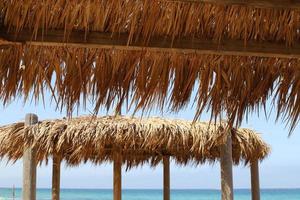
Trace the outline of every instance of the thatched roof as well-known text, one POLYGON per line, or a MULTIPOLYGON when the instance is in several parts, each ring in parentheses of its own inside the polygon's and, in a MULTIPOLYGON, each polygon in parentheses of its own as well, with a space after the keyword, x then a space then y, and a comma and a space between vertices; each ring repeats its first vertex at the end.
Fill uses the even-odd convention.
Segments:
POLYGON ((96 111, 102 106, 111 108, 113 103, 123 104, 127 102, 138 109, 151 108, 151 106, 166 107, 174 111, 182 108, 190 102, 193 89, 197 90, 196 104, 197 108, 196 117, 200 115, 207 107, 211 109, 214 117, 226 112, 231 122, 235 121, 240 122, 245 114, 265 106, 270 96, 274 97, 278 115, 287 117, 293 127, 298 120, 300 111, 299 54, 293 54, 293 49, 300 41, 300 11, 281 1, 282 7, 272 4, 275 8, 264 6, 248 6, 244 3, 213 3, 218 1, 150 0, 35 0, 0 0, 0 23, 1 27, 0 54, 0 99, 5 103, 22 94, 27 100, 32 94, 37 98, 49 89, 55 97, 59 106, 66 106, 70 114, 76 105, 89 98, 94 100, 96 111), (254 41, 264 47, 264 42, 271 44, 279 44, 282 48, 268 48, 276 52, 270 54, 260 51, 256 53, 243 54, 244 49, 251 46, 254 41), (223 53, 219 46, 227 42, 230 48, 237 43, 230 40, 242 43, 241 49, 223 53), (197 45, 197 40, 203 40, 216 46, 202 50, 206 45, 197 45), (287 47, 287 53, 283 55, 278 52, 287 47), (164 48, 149 48, 150 43, 164 48), (93 35, 101 34, 101 38, 96 40, 93 35), (109 41, 109 45, 102 41, 109 41), (24 38, 27 32, 28 39, 24 38))
POLYGON ((2 25, 6 26, 8 30, 18 33, 24 29, 29 29, 33 31, 35 37, 41 31, 47 31, 53 29, 59 29, 64 30, 68 33, 75 30, 90 32, 95 31, 99 32, 120 33, 128 32, 130 36, 129 42, 141 37, 147 40, 152 37, 167 36, 174 38, 185 37, 208 38, 216 40, 220 40, 228 38, 232 39, 265 41, 283 41, 290 45, 300 40, 300 33, 296 31, 299 27, 299 17, 300 13, 298 9, 286 8, 278 9, 249 7, 241 5, 230 5, 210 3, 201 1, 159 0, 112 0, 108 1, 102 0, 20 0, 0 0, 2 25))
POLYGON ((158 118, 153 118, 145 119, 118 116, 114 117, 84 117, 67 120, 59 120, 43 121, 34 126, 24 128, 24 123, 18 123, 6 126, 0 128, 0 157, 6 157, 13 161, 21 158, 25 147, 31 146, 37 149, 38 159, 40 162, 45 160, 55 153, 61 156, 69 165, 76 165, 83 161, 91 161, 95 163, 100 163, 106 161, 112 161, 115 152, 123 154, 123 161, 128 166, 132 166, 148 162, 153 166, 157 164, 161 161, 163 155, 171 156, 175 161, 181 164, 186 164, 190 162, 197 164, 205 162, 212 162, 219 159, 220 155, 220 146, 225 143, 228 134, 232 134, 233 146, 233 159, 236 164, 242 161, 248 162, 252 160, 262 160, 269 154, 269 148, 267 144, 263 142, 259 135, 253 131, 248 129, 232 129, 227 132, 224 124, 215 125, 201 122, 194 123, 181 120, 169 120, 158 118))

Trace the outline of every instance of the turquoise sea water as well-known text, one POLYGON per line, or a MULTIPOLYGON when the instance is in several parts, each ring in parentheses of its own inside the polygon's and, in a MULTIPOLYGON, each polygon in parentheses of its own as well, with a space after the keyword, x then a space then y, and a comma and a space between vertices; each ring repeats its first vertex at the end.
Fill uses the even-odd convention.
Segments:
MULTIPOLYGON (((61 200, 112 200, 112 190, 83 189, 62 189, 61 194, 61 200)), ((216 190, 171 190, 171 200, 220 200, 220 191, 216 190)), ((263 189, 261 192, 261 200, 300 200, 300 189, 263 189)), ((123 190, 123 200, 158 200, 162 199, 162 190, 123 190)), ((251 200, 250 190, 244 189, 235 190, 235 200, 251 200)), ((37 200, 51 200, 51 189, 38 189, 37 196, 37 200)), ((12 200, 12 189, 6 189, 2 188, 0 191, 0 200, 12 200)), ((16 189, 16 196, 15 200, 19 200, 21 193, 21 189, 16 189)))

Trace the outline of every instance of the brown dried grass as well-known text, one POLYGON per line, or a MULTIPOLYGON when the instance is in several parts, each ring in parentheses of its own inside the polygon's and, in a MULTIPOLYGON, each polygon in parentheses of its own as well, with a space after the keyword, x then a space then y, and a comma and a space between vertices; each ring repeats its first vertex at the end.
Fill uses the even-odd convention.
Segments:
POLYGON ((116 103, 119 110, 123 104, 128 103, 133 109, 140 110, 155 108, 167 108, 174 111, 184 108, 191 101, 196 101, 196 119, 207 108, 211 109, 213 118, 225 113, 228 117, 230 125, 234 122, 240 123, 245 115, 261 108, 265 108, 268 100, 272 96, 279 116, 284 116, 291 122, 292 128, 298 122, 300 110, 300 68, 298 59, 284 59, 253 57, 206 55, 201 55, 196 53, 182 54, 177 52, 131 51, 112 49, 87 49, 71 47, 48 47, 11 45, 0 52, 0 99, 6 104, 19 95, 24 95, 26 100, 33 95, 37 100, 49 89, 56 98, 58 106, 66 106, 69 114, 83 101, 90 100, 95 104, 95 111, 98 111, 101 107, 112 108, 116 103), (195 90, 197 95, 195 99, 191 99, 195 90))
POLYGON ((217 4, 198 2, 186 2, 162 0, 63 0, 0 0, 1 15, 3 23, 9 30, 17 33, 24 29, 31 29, 35 35, 46 32, 51 29, 64 29, 67 37, 71 30, 95 31, 115 33, 117 34, 126 32, 130 35, 129 42, 142 38, 146 41, 151 37, 155 36, 159 36, 175 38, 182 37, 192 37, 212 39, 218 41, 226 38, 244 40, 246 43, 248 40, 267 41, 280 41, 290 45, 298 41, 300 37, 299 29, 300 23, 300 11, 296 9, 281 9, 261 8, 233 5, 229 6, 217 4))
MULTIPOLYGON (((139 51, 126 51, 110 49, 89 49, 54 47, 44 47, 13 45, 2 45, 0 53, 0 98, 5 104, 19 95, 24 95, 25 99, 30 98, 32 93, 37 100, 46 90, 50 90, 57 100, 58 106, 66 106, 69 114, 81 103, 92 97, 96 112, 102 105, 109 109, 115 102, 119 110, 124 102, 134 105, 134 109, 148 109, 155 105, 162 109, 166 107, 174 111, 183 108, 190 100, 193 89, 198 90, 196 101, 197 108, 196 119, 206 107, 212 109, 212 116, 218 118, 224 111, 229 119, 229 124, 240 123, 244 116, 252 111, 266 107, 266 102, 272 94, 279 117, 284 116, 290 123, 292 129, 299 120, 300 104, 299 59, 280 59, 272 58, 208 55, 139 51), (24 63, 25 69, 20 68, 20 63, 24 63)), ((71 0, 0 0, 0 22, 3 30, 16 35, 23 30, 31 30, 34 37, 40 35, 46 35, 49 30, 64 30, 66 42, 70 33, 75 30, 85 31, 87 36, 90 31, 107 32, 113 34, 125 33, 129 34, 128 43, 139 40, 147 42, 154 37, 163 37, 178 39, 183 37, 198 38, 220 41, 227 39, 250 41, 282 42, 289 46, 299 42, 300 11, 296 9, 276 9, 239 6, 225 6, 207 3, 193 2, 186 3, 163 0, 71 0)))
POLYGON ((55 153, 59 154, 70 165, 76 165, 82 162, 91 161, 94 163, 100 163, 113 160, 113 154, 117 152, 121 154, 123 158, 123 162, 129 167, 145 163, 149 163, 153 166, 157 165, 164 156, 171 156, 177 163, 185 165, 188 163, 200 164, 206 162, 213 162, 219 159, 220 155, 220 146, 225 143, 228 134, 232 134, 233 146, 233 160, 237 164, 244 160, 247 163, 252 160, 263 159, 267 156, 270 150, 267 144, 263 142, 259 135, 253 131, 248 129, 232 129, 228 132, 224 124, 217 124, 215 125, 201 122, 193 123, 181 120, 170 120, 158 118, 151 118, 147 119, 137 118, 132 118, 119 116, 113 117, 83 117, 66 120, 61 120, 43 121, 33 126, 24 128, 24 123, 18 123, 6 126, 0 128, 0 157, 6 157, 13 161, 22 158, 24 148, 31 147, 37 149, 38 162, 46 160, 55 153))

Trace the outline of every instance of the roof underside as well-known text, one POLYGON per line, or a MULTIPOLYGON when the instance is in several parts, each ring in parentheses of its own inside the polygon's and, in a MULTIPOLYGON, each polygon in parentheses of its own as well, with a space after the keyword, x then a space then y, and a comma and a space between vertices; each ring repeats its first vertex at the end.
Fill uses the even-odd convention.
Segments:
POLYGON ((116 153, 120 153, 128 167, 135 166, 147 162, 154 166, 159 163, 164 156, 170 156, 178 163, 184 165, 188 163, 200 164, 204 162, 213 162, 219 159, 220 155, 220 148, 226 141, 228 134, 232 134, 233 146, 233 160, 237 164, 242 161, 246 163, 253 160, 262 160, 269 154, 269 146, 262 140, 258 134, 251 130, 247 129, 234 129, 228 130, 224 124, 215 125, 201 122, 193 123, 181 120, 169 120, 157 118, 142 119, 117 116, 115 117, 101 117, 97 118, 93 117, 76 118, 68 120, 63 120, 43 121, 34 126, 25 128, 23 123, 12 124, 4 127, 0 127, 0 157, 5 157, 11 160, 15 160, 20 159, 23 155, 24 149, 31 147, 37 149, 37 155, 39 163, 45 160, 54 154, 60 155, 69 165, 76 165, 82 162, 89 161, 96 163, 100 163, 113 160, 116 153))
POLYGON ((241 121, 245 115, 257 108, 264 108, 268 99, 273 98, 279 115, 287 118, 293 127, 298 120, 300 111, 300 44, 300 8, 299 3, 276 0, 225 0, 102 0, 42 0, 0 0, 0 49, 0 98, 6 103, 21 94, 28 98, 33 93, 37 99, 46 90, 50 90, 59 106, 65 105, 70 113, 83 100, 92 99, 96 110, 103 106, 110 108, 116 103, 120 106, 126 102, 136 109, 148 109, 152 107, 167 108, 177 112, 191 101, 196 103, 196 117, 200 115, 205 108, 210 108, 214 117, 224 112, 228 115, 231 123, 241 121), (195 99, 190 99, 194 90, 197 94, 195 99))

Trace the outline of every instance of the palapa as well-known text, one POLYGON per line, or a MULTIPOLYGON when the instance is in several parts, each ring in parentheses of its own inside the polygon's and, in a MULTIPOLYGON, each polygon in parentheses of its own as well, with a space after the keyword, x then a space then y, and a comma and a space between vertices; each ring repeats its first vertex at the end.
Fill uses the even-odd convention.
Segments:
POLYGON ((123 104, 128 103, 135 109, 166 108, 177 111, 189 103, 195 90, 196 118, 207 108, 211 109, 213 118, 226 113, 231 124, 235 122, 240 123, 245 115, 255 110, 266 107, 268 99, 273 98, 279 115, 287 118, 293 128, 299 119, 300 107, 300 78, 299 59, 291 53, 284 57, 277 54, 268 57, 261 54, 245 56, 218 53, 218 46, 227 41, 239 41, 243 43, 241 51, 253 42, 265 42, 281 44, 290 50, 300 42, 300 10, 291 7, 273 8, 242 5, 215 4, 204 1, 142 0, 32 0, 0 0, 0 14, 1 36, 13 44, 5 42, 0 44, 0 98, 5 104, 17 96, 22 95, 28 100, 32 94, 37 99, 42 96, 46 90, 50 90, 59 106, 66 106, 69 114, 81 103, 90 100, 95 104, 95 112, 101 107, 111 108, 116 103, 119 110, 123 104), (215 48, 202 53, 197 51, 196 45, 193 41, 199 39, 216 43, 215 48), (185 44, 187 39, 193 48, 188 51, 172 48, 177 42, 185 44), (157 39, 164 48, 148 48, 149 44, 157 39), (107 36, 98 40, 93 40, 93 33, 107 36), (114 44, 126 35, 123 47, 114 44), (97 44, 109 40, 111 45, 97 44), (130 48, 130 45, 136 45, 141 48, 130 48), (94 41, 96 45, 84 45, 94 41), (26 32, 29 37, 24 39, 26 32))
POLYGON ((71 119, 41 121, 36 125, 24 128, 24 123, 17 123, 10 125, 4 126, 0 128, 0 157, 5 157, 13 161, 20 159, 23 155, 24 148, 32 147, 37 149, 37 159, 40 163, 46 160, 54 154, 58 155, 70 165, 77 165, 83 162, 90 161, 97 164, 107 161, 113 161, 113 157, 114 153, 120 153, 123 158, 123 163, 130 167, 139 165, 145 163, 150 163, 151 166, 155 166, 160 163, 164 156, 170 156, 179 164, 185 165, 189 163, 197 164, 201 164, 205 162, 213 162, 219 160, 220 154, 220 148, 226 141, 228 134, 232 134, 233 146, 233 160, 236 165, 242 161, 246 163, 263 159, 269 154, 269 147, 260 137, 257 133, 251 130, 241 128, 237 129, 233 128, 228 131, 226 124, 212 124, 201 122, 194 123, 182 120, 170 120, 158 118, 147 118, 149 119, 118 116, 108 116, 106 117, 83 117, 71 119))

